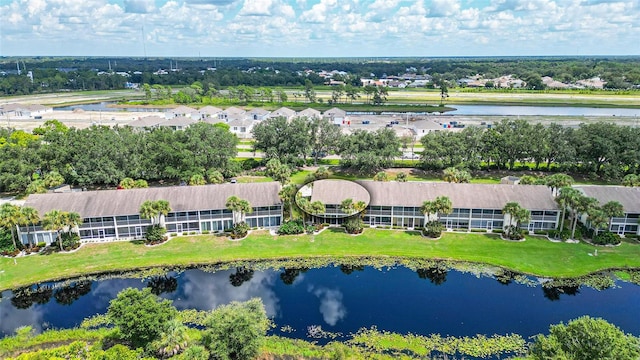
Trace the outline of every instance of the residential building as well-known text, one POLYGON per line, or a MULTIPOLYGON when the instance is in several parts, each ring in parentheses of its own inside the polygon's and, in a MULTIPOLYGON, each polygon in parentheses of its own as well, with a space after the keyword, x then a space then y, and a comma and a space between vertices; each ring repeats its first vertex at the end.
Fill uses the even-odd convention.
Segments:
POLYGON ((308 108, 298 112, 295 117, 305 117, 311 120, 312 119, 319 119, 323 118, 321 112, 315 109, 311 108, 308 108))
POLYGON ((286 107, 282 107, 270 113, 269 118, 278 117, 284 117, 288 120, 290 120, 294 117, 296 116, 296 112, 293 110, 286 107))
POLYGON ((167 119, 171 119, 177 117, 197 118, 199 117, 198 112, 199 111, 195 109, 190 107, 184 106, 179 106, 177 107, 172 109, 168 109, 164 114, 167 119))
POLYGON ((217 107, 211 106, 206 106, 199 109, 196 114, 197 118, 204 121, 205 120, 213 118, 218 118, 218 114, 222 113, 224 111, 223 110, 217 107))
POLYGON ((0 105, 0 118, 25 119, 32 119, 38 117, 40 117, 44 114, 53 112, 52 108, 41 105, 35 104, 24 104, 13 103, 7 104, 0 105))
POLYGON ((343 125, 347 124, 348 119, 346 111, 343 110, 335 107, 325 111, 322 115, 323 119, 328 119, 334 124, 339 125, 343 125))
MULTIPOLYGON (((169 233, 184 234, 193 232, 200 233, 204 231, 217 232, 232 228, 233 214, 226 207, 226 200, 233 195, 248 201, 252 207, 252 213, 246 214, 245 221, 253 228, 271 228, 279 226, 282 221, 282 203, 278 195, 280 184, 276 182, 266 183, 228 184, 193 186, 157 187, 136 189, 89 191, 62 193, 32 194, 26 200, 24 205, 33 207, 43 216, 47 211, 58 210, 79 213, 84 222, 78 227, 81 242, 97 242, 140 239, 144 237, 147 227, 151 224, 150 220, 140 218, 139 211, 142 203, 148 200, 167 200, 172 209, 164 219, 164 223, 169 233)), ((28 243, 29 239, 36 242, 55 243, 57 234, 43 229, 41 225, 20 228, 20 236, 24 244, 28 243)))
POLYGON ((239 118, 233 119, 228 122, 230 132, 234 133, 240 138, 249 138, 253 135, 251 133, 256 121, 242 117, 243 118, 239 118))
POLYGON ((158 126, 163 127, 168 127, 174 130, 183 130, 190 126, 191 125, 197 122, 198 121, 194 119, 189 117, 179 116, 180 117, 175 117, 158 124, 158 126))
MULTIPOLYGON (((612 232, 620 235, 627 234, 633 234, 640 235, 640 187, 607 186, 597 185, 574 186, 586 196, 598 199, 599 207, 611 201, 619 202, 623 207, 624 214, 620 217, 616 217, 612 218, 608 225, 607 229, 612 232)), ((582 214, 580 218, 581 222, 589 226, 588 215, 582 214)))
POLYGON ((424 201, 432 201, 441 196, 447 196, 452 202, 453 212, 447 215, 440 214, 439 219, 448 230, 468 231, 474 229, 502 229, 509 224, 509 215, 501 213, 507 202, 517 202, 521 206, 531 211, 531 221, 520 226, 530 231, 556 228, 559 222, 559 210, 549 189, 542 185, 465 184, 430 182, 392 182, 358 181, 371 194, 371 202, 365 213, 364 222, 372 226, 395 226, 403 228, 416 228, 424 226, 425 216, 419 211, 424 201))

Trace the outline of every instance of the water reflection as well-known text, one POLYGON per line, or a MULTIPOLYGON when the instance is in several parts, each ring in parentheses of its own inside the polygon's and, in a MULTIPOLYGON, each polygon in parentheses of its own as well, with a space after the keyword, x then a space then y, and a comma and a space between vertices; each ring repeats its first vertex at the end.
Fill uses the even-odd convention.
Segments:
POLYGON ((278 329, 286 325, 295 330, 278 335, 304 338, 307 326, 319 325, 328 331, 346 334, 375 325, 384 330, 406 333, 464 336, 501 334, 516 332, 526 337, 548 330, 550 324, 564 322, 586 314, 604 318, 628 332, 640 335, 640 324, 633 320, 640 317, 640 286, 616 281, 607 273, 576 279, 540 279, 493 267, 461 266, 456 271, 447 263, 430 263, 415 271, 401 266, 381 269, 357 265, 346 265, 316 269, 297 267, 275 270, 254 270, 248 265, 222 271, 211 272, 195 269, 146 278, 109 279, 97 281, 76 281, 28 287, 4 293, 0 300, 0 337, 12 333, 18 326, 31 325, 38 331, 49 327, 66 328, 77 326, 84 318, 106 312, 110 302, 124 287, 151 288, 154 293, 171 300, 178 309, 210 310, 233 301, 244 301, 257 297, 264 302, 268 315, 274 319, 278 329))
POLYGON ((310 269, 304 268, 287 268, 280 274, 280 278, 285 285, 291 285, 295 282, 297 277, 309 270, 310 269))
POLYGON ((308 291, 320 299, 320 303, 319 310, 322 315, 324 321, 329 325, 334 326, 347 315, 346 307, 343 303, 343 294, 340 290, 321 287, 322 288, 314 288, 313 286, 309 286, 308 291))
POLYGON ((164 293, 170 294, 176 291, 178 286, 178 281, 176 277, 167 275, 162 276, 157 276, 150 279, 147 284, 147 287, 150 288, 152 293, 156 295, 160 295, 164 293))
POLYGON ((419 269, 415 271, 421 279, 429 279, 432 284, 436 285, 440 285, 446 282, 447 274, 448 273, 447 269, 436 266, 437 267, 432 267, 424 269, 419 269))
POLYGON ((187 309, 212 310, 220 305, 227 304, 233 301, 246 301, 257 297, 262 299, 268 316, 275 317, 279 310, 279 300, 273 289, 277 274, 273 271, 254 272, 250 279, 237 286, 230 282, 230 277, 234 274, 231 270, 209 273, 198 270, 191 270, 184 273, 181 280, 182 293, 175 293, 174 305, 180 309, 187 309))

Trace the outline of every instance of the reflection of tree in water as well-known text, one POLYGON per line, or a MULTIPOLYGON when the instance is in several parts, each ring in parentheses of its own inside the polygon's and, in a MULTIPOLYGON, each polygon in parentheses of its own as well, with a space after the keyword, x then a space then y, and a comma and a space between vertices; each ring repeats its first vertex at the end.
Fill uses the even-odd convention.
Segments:
POLYGON ((500 284, 504 285, 508 285, 513 282, 514 278, 515 280, 516 273, 512 272, 513 271, 505 270, 504 269, 496 274, 495 273, 495 278, 500 284))
POLYGON ((246 268, 247 267, 237 267, 235 273, 230 274, 229 279, 232 286, 237 287, 241 286, 243 283, 251 280, 254 274, 254 270, 246 268))
POLYGON ((87 294, 91 291, 92 282, 88 280, 83 280, 63 287, 56 290, 53 295, 57 303, 64 305, 71 305, 74 301, 87 294))
POLYGON ((447 273, 448 272, 446 268, 439 266, 432 267, 424 269, 419 269, 415 271, 421 279, 429 279, 431 283, 436 285, 440 285, 446 281, 447 273))
POLYGON ((283 273, 280 274, 280 277, 284 284, 289 285, 291 285, 300 274, 305 272, 309 269, 305 268, 286 268, 288 269, 284 269, 283 273))
POLYGON ((549 286, 545 284, 542 286, 544 297, 552 301, 556 301, 560 299, 561 294, 576 296, 575 295, 579 294, 579 290, 580 286, 578 285, 562 286, 552 286, 554 285, 549 286))
POLYGON ((364 266, 362 265, 340 265, 340 268, 341 272, 347 275, 348 275, 354 272, 355 271, 362 271, 364 270, 364 266))
POLYGON ((176 278, 168 275, 164 275, 162 276, 158 276, 151 278, 147 284, 147 287, 150 288, 152 293, 156 295, 159 295, 163 293, 171 293, 177 290, 178 282, 176 278))
POLYGON ((19 309, 26 309, 30 308, 34 304, 45 304, 49 302, 53 294, 53 289, 48 286, 43 286, 37 285, 35 289, 28 287, 21 288, 13 291, 13 297, 11 298, 11 302, 13 306, 19 309))

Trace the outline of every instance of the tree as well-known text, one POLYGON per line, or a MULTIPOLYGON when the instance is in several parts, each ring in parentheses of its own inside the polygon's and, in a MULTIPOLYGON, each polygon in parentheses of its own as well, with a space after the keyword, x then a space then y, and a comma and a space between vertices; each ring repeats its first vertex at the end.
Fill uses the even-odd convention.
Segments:
POLYGON ((635 187, 640 186, 640 176, 639 176, 635 174, 628 174, 623 178, 622 183, 625 186, 631 187, 635 187))
POLYGON ((310 103, 315 103, 316 101, 316 93, 313 87, 312 83, 309 79, 305 79, 304 91, 304 95, 310 103))
POLYGON ((420 212, 425 215, 427 224, 430 220, 431 216, 431 214, 435 214, 437 213, 437 209, 435 201, 424 201, 421 207, 420 208, 420 212))
POLYGON ((233 221, 234 225, 244 221, 245 214, 252 212, 252 208, 250 204, 247 200, 241 199, 234 195, 228 198, 225 205, 228 210, 232 211, 233 215, 233 221))
POLYGON ((146 219, 150 219, 152 225, 159 225, 164 228, 164 216, 167 216, 171 209, 169 202, 165 200, 159 200, 155 201, 147 200, 141 204, 139 212, 141 218, 146 219))
POLYGON ((513 220, 516 220, 516 225, 517 223, 517 219, 519 214, 522 210, 522 207, 516 202, 510 202, 506 203, 502 210, 503 214, 505 214, 509 215, 509 221, 507 226, 506 227, 507 233, 507 237, 510 237, 513 225, 513 220))
POLYGON ((223 174, 219 171, 214 169, 211 169, 207 171, 207 181, 212 184, 220 184, 224 183, 224 178, 223 174))
POLYGON ((453 211, 452 203, 450 199, 446 196, 440 196, 435 199, 434 204, 435 202, 435 209, 439 217, 442 214, 447 215, 452 213, 453 211))
POLYGON ((43 220, 42 221, 42 225, 43 229, 56 232, 59 244, 60 249, 62 252, 63 248, 62 241, 60 232, 62 231, 65 225, 64 219, 64 215, 62 211, 54 209, 44 214, 43 220))
POLYGON ((234 302, 219 307, 213 311, 206 321, 206 328, 203 340, 206 347, 215 358, 223 360, 242 360, 255 358, 259 353, 261 347, 265 340, 267 331, 270 327, 271 323, 267 316, 261 299, 252 299, 244 303, 234 302))
POLYGON ((443 180, 448 182, 459 183, 469 183, 471 179, 471 176, 469 172, 465 170, 459 169, 452 167, 450 167, 443 170, 443 180))
POLYGON ((44 185, 48 188, 53 188, 61 185, 64 184, 64 178, 61 174, 56 171, 52 171, 48 173, 47 173, 44 178, 44 185))
POLYGON ((578 220, 580 214, 588 214, 596 205, 597 207, 598 201, 594 198, 588 197, 580 194, 573 202, 569 204, 573 211, 574 216, 573 217, 573 224, 571 234, 571 238, 574 239, 576 229, 578 220))
POLYGON ((328 119, 313 120, 309 125, 309 143, 312 156, 314 160, 314 166, 317 166, 318 160, 321 156, 321 154, 325 154, 337 150, 342 136, 340 127, 336 126, 328 119))
POLYGON ((318 200, 310 203, 309 208, 310 212, 314 215, 325 214, 326 210, 325 204, 318 200))
POLYGON ((131 178, 128 177, 121 180, 118 185, 118 188, 125 189, 130 189, 135 188, 135 180, 131 178))
MULTIPOLYGON (((21 217, 23 221, 22 224, 27 227, 27 238, 30 239, 30 231, 30 226, 34 226, 40 222, 40 217, 38 212, 34 207, 24 206, 20 208, 21 213, 21 217)), ((29 239, 31 246, 35 245, 35 240, 32 244, 29 239)))
POLYGON ((288 182, 291 176, 291 169, 286 164, 282 164, 277 158, 272 158, 267 162, 266 167, 266 174, 274 179, 284 185, 288 182))
POLYGON ((0 225, 11 232, 11 236, 13 243, 14 249, 19 249, 16 241, 16 228, 22 221, 22 215, 19 206, 7 202, 0 205, 0 225))
POLYGON ((581 194, 579 190, 569 187, 563 187, 559 189, 559 194, 555 200, 562 209, 561 221, 558 233, 557 233, 559 237, 564 229, 564 220, 566 215, 566 211, 567 207, 574 203, 581 194))
POLYGON ((157 354, 162 359, 167 359, 177 355, 187 348, 189 337, 187 333, 187 328, 179 319, 170 319, 166 325, 164 331, 149 345, 157 354))
POLYGON ((614 217, 620 217, 624 216, 624 209, 622 204, 616 201, 610 201, 602 205, 601 209, 603 213, 608 219, 608 225, 610 226, 614 217))
POLYGON ((552 189, 552 193, 555 197, 557 194, 558 189, 565 187, 570 187, 574 183, 574 179, 570 176, 566 174, 560 173, 556 173, 545 178, 545 184, 552 189))
POLYGON ((353 215, 351 214, 355 213, 354 203, 352 198, 347 198, 342 201, 340 205, 340 210, 344 213, 348 215, 353 215))
POLYGON ((109 320, 118 328, 120 336, 125 340, 129 341, 134 347, 145 347, 152 342, 160 338, 163 333, 169 329, 170 321, 176 319, 178 313, 169 300, 162 300, 158 297, 152 294, 149 288, 140 289, 128 288, 121 291, 115 299, 111 300, 107 313, 109 320))
POLYGON ((386 173, 387 172, 381 171, 377 173, 376 173, 374 177, 373 178, 374 181, 384 182, 388 181, 388 177, 386 173))
POLYGON ((203 175, 199 174, 195 174, 191 176, 189 180, 189 184, 190 186, 205 185, 206 183, 206 181, 203 175))
POLYGON ((407 173, 403 172, 398 172, 396 176, 396 181, 399 182, 406 182, 407 180, 407 173))
POLYGON ((566 325, 562 323, 551 326, 549 335, 545 336, 540 334, 534 337, 534 341, 529 350, 533 359, 538 360, 554 359, 581 360, 599 359, 606 360, 632 360, 640 358, 640 339, 634 336, 626 334, 617 327, 600 318, 592 318, 588 316, 584 316, 568 322, 566 325))
POLYGON ((602 209, 597 207, 590 209, 588 216, 589 222, 590 220, 591 225, 594 229, 594 239, 598 235, 598 231, 605 228, 609 222, 609 219, 602 209))
POLYGON ((296 193, 298 192, 298 187, 294 184, 287 184, 281 188, 278 194, 280 198, 284 204, 289 206, 289 210, 290 220, 294 219, 293 218, 293 205, 295 198, 296 193))

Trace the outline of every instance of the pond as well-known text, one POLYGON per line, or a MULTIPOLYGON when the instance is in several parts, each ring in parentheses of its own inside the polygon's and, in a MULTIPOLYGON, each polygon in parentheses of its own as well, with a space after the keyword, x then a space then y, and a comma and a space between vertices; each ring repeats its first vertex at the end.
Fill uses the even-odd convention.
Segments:
POLYGON ((179 309, 209 310, 232 301, 244 301, 256 297, 261 298, 269 315, 277 325, 273 333, 289 337, 306 338, 308 326, 319 325, 326 331, 348 335, 363 327, 377 326, 378 329, 402 333, 433 334, 464 336, 518 333, 524 337, 547 332, 550 324, 565 322, 583 315, 601 317, 635 335, 640 335, 640 286, 618 280, 613 287, 600 291, 585 286, 541 287, 543 280, 524 276, 497 276, 479 276, 472 273, 436 268, 414 271, 404 267, 393 267, 380 270, 370 267, 330 267, 305 270, 289 269, 254 271, 244 269, 211 272, 193 269, 149 279, 116 278, 98 281, 73 282, 71 286, 52 288, 56 284, 42 284, 40 296, 16 296, 10 291, 3 292, 0 302, 0 336, 10 335, 18 326, 31 325, 38 331, 48 328, 67 328, 77 326, 86 317, 106 312, 109 302, 123 289, 128 287, 143 288, 149 286, 164 298, 171 299, 179 309), (294 331, 282 332, 282 326, 290 326, 294 331))
MULTIPOLYGON (((640 118, 640 109, 622 108, 604 108, 582 107, 558 106, 521 106, 499 105, 461 105, 451 104, 450 106, 457 110, 446 113, 449 115, 482 115, 505 116, 531 115, 550 116, 609 116, 636 117, 640 118)), ((109 106, 117 103, 115 102, 100 102, 98 103, 73 105, 71 106, 57 107, 53 110, 62 110, 71 111, 77 109, 81 109, 87 111, 111 111, 154 112, 167 110, 160 108, 139 108, 135 107, 127 108, 114 108, 109 106)))

